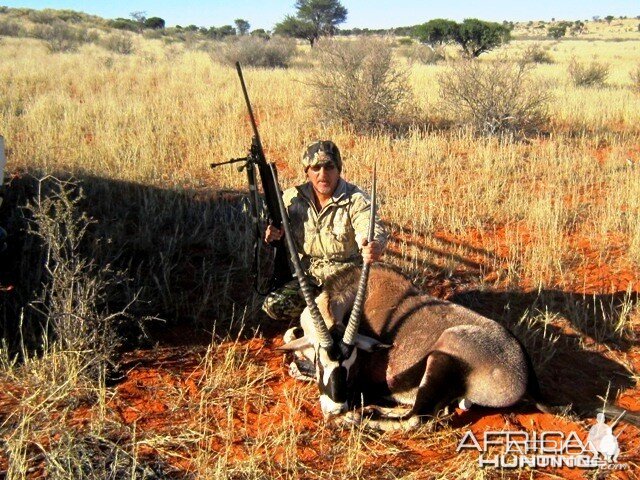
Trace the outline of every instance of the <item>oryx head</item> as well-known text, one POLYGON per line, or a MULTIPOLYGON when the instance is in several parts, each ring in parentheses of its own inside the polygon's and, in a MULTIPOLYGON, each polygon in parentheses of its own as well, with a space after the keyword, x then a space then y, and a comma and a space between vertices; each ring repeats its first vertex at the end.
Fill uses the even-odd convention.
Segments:
MULTIPOLYGON (((281 350, 292 351, 302 351, 306 357, 314 362, 316 379, 320 395, 320 402, 323 414, 326 418, 340 414, 345 412, 349 406, 354 383, 358 375, 358 356, 359 350, 370 352, 389 347, 374 339, 360 334, 356 334, 352 344, 346 335, 347 329, 341 324, 334 324, 329 329, 323 321, 323 328, 331 341, 327 346, 320 341, 310 309, 306 308, 301 317, 301 322, 306 333, 303 337, 294 340, 280 347, 281 350)), ((323 301, 322 293, 318 300, 323 301)))
MULTIPOLYGON (((330 417, 344 412, 348 409, 349 394, 356 375, 356 362, 358 348, 370 351, 386 347, 374 339, 357 334, 365 298, 370 265, 363 265, 357 292, 351 308, 351 315, 345 328, 342 324, 336 324, 329 328, 325 322, 314 299, 305 274, 300 264, 295 243, 292 236, 285 208, 275 178, 275 171, 272 170, 276 185, 285 234, 293 265, 307 306, 300 319, 306 335, 283 346, 282 350, 303 350, 313 347, 316 378, 320 392, 320 400, 323 416, 330 417)), ((373 240, 375 224, 376 204, 376 169, 374 164, 371 200, 371 213, 368 236, 369 243, 373 240)))

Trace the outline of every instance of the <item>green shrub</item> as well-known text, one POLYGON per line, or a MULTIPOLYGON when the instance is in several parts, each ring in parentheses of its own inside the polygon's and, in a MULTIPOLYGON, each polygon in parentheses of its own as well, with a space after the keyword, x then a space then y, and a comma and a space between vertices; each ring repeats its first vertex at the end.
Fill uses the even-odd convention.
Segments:
POLYGON ((102 46, 108 50, 119 54, 126 55, 130 54, 134 51, 133 40, 130 35, 123 33, 116 33, 105 38, 102 42, 102 46))
POLYGON ((93 41, 97 38, 96 34, 89 34, 87 30, 83 28, 70 27, 63 22, 57 21, 52 25, 41 25, 37 26, 31 31, 31 35, 35 38, 44 40, 50 52, 76 52, 80 45, 93 41))
POLYGON ((559 39, 565 36, 566 35, 567 25, 563 23, 555 25, 553 25, 549 26, 547 32, 547 36, 555 39, 559 39))
POLYGON ((446 59, 446 55, 443 47, 433 47, 423 44, 414 44, 401 49, 400 53, 412 64, 417 63, 431 65, 446 59))
POLYGON ((554 63, 553 59, 547 48, 543 48, 540 44, 534 44, 527 47, 524 51, 522 57, 522 62, 527 63, 550 64, 554 63))
POLYGON ((22 26, 17 23, 10 20, 0 20, 0 36, 19 37, 24 35, 24 30, 22 26))
POLYGON ((165 20, 159 17, 149 17, 151 18, 147 18, 144 22, 144 26, 145 28, 156 29, 164 29, 165 27, 165 20))
POLYGON ((38 24, 52 25, 57 19, 50 11, 40 10, 31 10, 27 17, 31 22, 38 24))
POLYGON ((446 71, 438 76, 441 97, 440 108, 445 115, 450 117, 479 134, 505 136, 537 134, 548 120, 547 110, 550 97, 548 88, 530 76, 530 65, 521 62, 515 63, 504 60, 484 63, 470 60, 456 62, 446 71))
POLYGON ((143 37, 149 39, 159 39, 163 37, 164 35, 164 30, 145 29, 143 33, 143 37))
POLYGON ((108 24, 109 27, 122 30, 126 30, 134 32, 138 32, 140 29, 139 23, 134 21, 130 19, 122 18, 118 18, 109 21, 108 24))
POLYGON ((314 73, 309 83, 316 89, 315 103, 321 113, 327 120, 344 122, 359 131, 368 131, 391 125, 397 120, 397 115, 405 100, 409 98, 409 87, 407 83, 407 72, 398 68, 394 62, 391 42, 383 39, 367 38, 361 38, 349 42, 330 40, 321 40, 313 52, 319 56, 319 71, 314 73))
POLYGON ((296 44, 294 40, 278 37, 267 40, 261 38, 248 36, 243 36, 224 42, 220 42, 216 43, 217 48, 211 53, 213 59, 222 63, 233 64, 238 61, 243 65, 256 67, 273 68, 287 68, 290 64, 296 52, 296 44))
POLYGON ((608 77, 609 73, 609 64, 599 62, 594 60, 589 64, 585 64, 578 62, 574 57, 569 64, 568 71, 572 83, 576 86, 603 86, 608 77))

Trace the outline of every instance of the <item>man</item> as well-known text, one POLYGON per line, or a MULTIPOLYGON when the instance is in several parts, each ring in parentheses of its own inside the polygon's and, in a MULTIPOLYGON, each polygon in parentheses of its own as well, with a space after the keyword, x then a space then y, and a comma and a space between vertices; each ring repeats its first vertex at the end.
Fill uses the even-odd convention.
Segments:
MULTIPOLYGON (((376 217, 375 240, 367 245, 370 210, 370 200, 360 189, 341 178, 342 160, 338 147, 331 141, 316 141, 308 146, 303 155, 302 162, 308 180, 305 184, 287 189, 282 196, 287 209, 302 265, 316 287, 320 287, 326 278, 339 270, 355 264, 370 263, 380 260, 387 238, 387 232, 376 217)), ((295 279, 266 297, 262 308, 272 319, 284 321, 297 321, 305 306, 297 280, 295 279)), ((265 231, 265 242, 279 240, 285 232, 270 225, 265 231)))

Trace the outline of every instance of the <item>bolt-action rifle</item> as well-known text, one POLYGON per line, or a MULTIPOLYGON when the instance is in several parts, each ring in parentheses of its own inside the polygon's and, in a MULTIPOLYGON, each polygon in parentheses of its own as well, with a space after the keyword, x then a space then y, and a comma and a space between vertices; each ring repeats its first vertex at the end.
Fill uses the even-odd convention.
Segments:
MULTIPOLYGON (((232 159, 226 162, 212 163, 210 168, 215 168, 221 165, 237 163, 244 163, 238 169, 238 171, 246 170, 249 187, 249 203, 255 237, 254 242, 254 260, 252 272, 255 276, 255 288, 259 290, 260 261, 259 248, 262 241, 262 233, 259 221, 259 195, 256 183, 256 167, 259 173, 267 212, 268 223, 281 229, 282 219, 278 205, 277 190, 265 156, 241 68, 240 63, 236 61, 236 67, 248 111, 253 134, 250 150, 246 157, 232 159)), ((293 278, 288 261, 288 256, 283 239, 269 243, 275 250, 273 270, 269 284, 269 291, 277 289, 293 278)), ((271 163, 275 168, 275 164, 271 163)))

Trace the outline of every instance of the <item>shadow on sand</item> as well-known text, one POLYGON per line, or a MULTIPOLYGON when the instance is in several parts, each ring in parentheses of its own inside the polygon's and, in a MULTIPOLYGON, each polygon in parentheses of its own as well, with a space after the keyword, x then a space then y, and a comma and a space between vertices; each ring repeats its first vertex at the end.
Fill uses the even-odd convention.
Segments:
MULTIPOLYGON (((210 341, 213 327, 220 336, 244 322, 244 335, 252 335, 264 319, 259 312, 260 296, 254 292, 251 271, 253 253, 251 225, 243 192, 213 192, 166 189, 76 173, 71 180, 68 175, 58 175, 59 179, 72 182, 83 191, 78 207, 92 219, 78 254, 124 273, 121 281, 111 287, 104 300, 104 308, 114 312, 138 297, 128 311, 134 318, 151 317, 164 319, 151 323, 151 345, 159 343, 170 345, 204 344, 210 341)), ((458 255, 453 259, 461 265, 459 283, 466 288, 449 299, 506 325, 526 345, 536 366, 543 392, 552 403, 597 404, 599 395, 615 398, 617 393, 634 385, 632 374, 626 367, 598 353, 587 337, 596 339, 615 351, 626 352, 635 342, 617 333, 616 327, 626 305, 638 303, 637 296, 631 299, 622 292, 585 298, 575 293, 552 290, 537 292, 476 290, 472 286, 482 265, 458 255), (561 316, 564 323, 531 324, 524 327, 520 319, 535 311, 561 316)), ((30 212, 17 207, 36 200, 37 195, 54 196, 59 186, 50 178, 38 182, 39 174, 33 173, 15 177, 10 183, 0 215, 0 223, 7 226, 10 233, 8 250, 2 254, 0 270, 2 335, 14 349, 19 344, 19 319, 24 315, 22 339, 36 348, 41 337, 43 319, 28 305, 40 295, 47 276, 44 266, 46 247, 26 229, 32 221, 30 212)), ((450 256, 447 251, 460 251, 459 246, 490 259, 493 253, 458 244, 444 245, 430 252, 450 256)), ((121 333, 128 339, 127 349, 145 346, 141 332, 131 328, 121 333)), ((268 338, 280 335, 287 326, 262 323, 261 330, 268 338)), ((428 267, 433 283, 452 276, 436 265, 428 267)), ((423 271, 410 274, 425 276, 423 271)))

